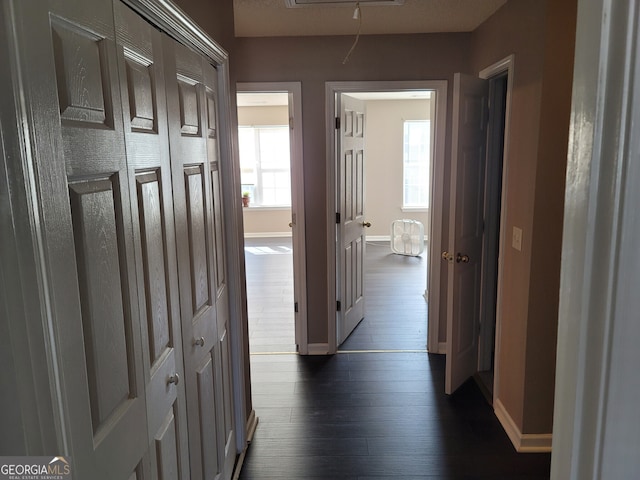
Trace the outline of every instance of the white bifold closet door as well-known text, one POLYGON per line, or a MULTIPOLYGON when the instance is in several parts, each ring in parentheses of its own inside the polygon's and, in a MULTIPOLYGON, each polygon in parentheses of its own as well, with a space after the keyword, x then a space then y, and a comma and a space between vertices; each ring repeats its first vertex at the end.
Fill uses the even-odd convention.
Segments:
POLYGON ((171 156, 178 251, 183 337, 190 445, 201 446, 190 450, 192 480, 226 478, 231 472, 235 458, 235 444, 231 395, 228 299, 224 254, 222 212, 217 135, 216 97, 217 93, 216 72, 203 58, 164 35, 171 156))
POLYGON ((46 261, 46 290, 50 296, 53 337, 51 375, 56 375, 63 400, 60 431, 71 455, 75 478, 97 480, 193 479, 230 479, 235 458, 230 367, 228 297, 224 254, 219 153, 217 142, 216 71, 207 61, 157 30, 118 0, 54 0, 38 2, 18 2, 14 13, 21 26, 17 37, 28 84, 27 99, 33 138, 33 165, 38 185, 38 221, 44 226, 43 250, 46 261))

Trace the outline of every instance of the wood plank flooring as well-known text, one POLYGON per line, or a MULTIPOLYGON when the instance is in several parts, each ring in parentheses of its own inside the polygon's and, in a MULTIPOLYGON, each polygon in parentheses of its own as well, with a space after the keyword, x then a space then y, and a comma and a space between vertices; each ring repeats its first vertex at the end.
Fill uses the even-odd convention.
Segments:
MULTIPOLYGON (((549 478, 550 454, 517 454, 492 411, 473 381, 468 382, 453 396, 444 395, 444 357, 420 352, 345 353, 324 357, 304 357, 293 354, 269 354, 265 352, 285 351, 294 336, 280 340, 268 339, 268 331, 280 331, 284 324, 269 330, 269 320, 278 320, 277 315, 268 316, 267 302, 279 308, 289 285, 281 278, 282 284, 273 287, 276 298, 265 297, 262 308, 259 300, 250 308, 261 317, 250 321, 250 334, 254 342, 251 355, 252 397, 259 424, 246 456, 240 479, 388 480, 392 479, 425 480, 540 480, 549 478)), ((423 298, 425 273, 421 284, 407 272, 418 264, 417 272, 426 272, 425 259, 389 256, 388 249, 368 246, 367 273, 373 275, 366 293, 379 289, 380 298, 370 297, 366 317, 345 343, 343 351, 424 349, 426 337, 426 306, 423 298), (394 296, 400 297, 407 308, 399 309, 394 296), (389 291, 385 281, 396 285, 395 294, 389 291), (411 276, 416 285, 409 285, 411 276)), ((270 261, 257 254, 248 260, 268 265, 271 272, 285 272, 275 266, 277 254, 272 254, 270 261)), ((250 288, 269 276, 253 273, 248 265, 250 288)), ((271 247, 280 247, 280 238, 271 247)))
POLYGON ((251 353, 272 352, 296 352, 294 321, 293 266, 291 238, 245 238, 245 251, 249 328, 249 345, 251 353))

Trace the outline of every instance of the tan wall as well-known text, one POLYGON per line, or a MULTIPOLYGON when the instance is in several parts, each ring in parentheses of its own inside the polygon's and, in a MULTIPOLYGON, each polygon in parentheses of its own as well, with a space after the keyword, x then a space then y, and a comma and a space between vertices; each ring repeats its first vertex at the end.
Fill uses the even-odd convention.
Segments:
MULTIPOLYGON (((244 232, 246 236, 253 236, 275 234, 290 234, 291 231, 288 225, 291 220, 291 209, 270 209, 250 208, 243 208, 244 232)), ((256 107, 238 107, 238 126, 276 125, 287 125, 289 122, 289 115, 288 106, 258 106, 256 107)))
MULTIPOLYGON (((308 302, 308 334, 310 343, 324 343, 328 341, 328 322, 334 313, 328 311, 327 260, 326 192, 327 188, 326 167, 325 82, 332 81, 401 80, 452 80, 454 72, 468 70, 471 34, 453 34, 393 35, 363 35, 349 62, 343 66, 342 61, 353 40, 349 37, 236 38, 232 66, 236 80, 240 82, 301 81, 302 95, 305 189, 308 302)), ((450 138, 448 134, 446 155, 448 159, 450 138)), ((443 217, 448 219, 448 204, 443 217)), ((444 183, 448 184, 448 172, 444 183)), ((451 96, 447 101, 450 109, 451 96)), ((448 231, 445 223, 443 231, 448 231)))
POLYGON ((288 106, 254 106, 250 107, 238 107, 238 126, 260 126, 271 125, 280 126, 289 124, 289 117, 288 106))
POLYGON ((402 212, 403 192, 403 121, 408 120, 426 120, 430 118, 430 100, 377 100, 366 102, 365 142, 365 209, 367 220, 373 224, 367 231, 368 236, 389 236, 391 222, 397 219, 408 218, 420 221, 427 227, 429 217, 428 212, 402 212))
POLYGON ((291 208, 285 208, 272 209, 268 208, 264 209, 258 208, 243 208, 244 228, 245 237, 258 236, 279 236, 291 234, 291 229, 288 225, 291 220, 291 208))
POLYGON ((527 346, 524 403, 523 431, 529 433, 547 433, 552 431, 559 296, 565 186, 569 126, 570 120, 577 5, 577 0, 569 0, 561 2, 549 2, 546 17, 545 53, 541 111, 540 132, 532 242, 532 254, 527 333, 527 346))
POLYGON ((564 185, 570 104, 573 57, 573 38, 575 34, 575 2, 534 2, 527 0, 511 0, 473 33, 473 64, 476 72, 511 54, 515 54, 508 159, 506 175, 506 196, 503 200, 503 207, 506 211, 506 237, 508 243, 514 226, 523 229, 522 251, 513 250, 509 242, 504 251, 503 262, 502 320, 498 364, 500 380, 498 398, 523 433, 549 433, 552 429, 556 334, 564 185))

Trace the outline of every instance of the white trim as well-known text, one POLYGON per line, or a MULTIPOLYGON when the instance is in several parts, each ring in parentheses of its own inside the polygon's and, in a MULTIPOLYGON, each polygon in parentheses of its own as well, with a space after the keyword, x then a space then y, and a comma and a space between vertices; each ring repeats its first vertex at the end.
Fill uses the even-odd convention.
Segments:
MULTIPOLYGON (((275 237, 282 236, 286 233, 292 237, 294 280, 294 291, 295 301, 298 305, 298 310, 295 316, 295 340, 300 354, 306 355, 308 348, 308 316, 307 293, 306 252, 306 223, 304 193, 303 125, 302 120, 302 88, 300 82, 254 82, 250 83, 237 83, 237 92, 288 92, 289 121, 291 130, 291 208, 291 222, 293 226, 291 232, 284 232, 280 235, 273 231, 275 237)), ((262 238, 268 234, 259 234, 262 238)), ((248 239, 250 235, 245 235, 248 239)))
MULTIPOLYGON (((255 434, 256 429, 258 425, 259 419, 255 414, 255 411, 252 410, 250 415, 247 421, 246 432, 247 444, 251 443, 255 434)), ((239 480, 242 469, 246 455, 247 449, 245 448, 240 454, 234 466, 232 477, 232 480, 239 480)))
POLYGON ((522 453, 546 453, 551 452, 552 434, 523 434, 518 427, 504 406, 499 399, 494 399, 494 408, 495 414, 505 430, 517 452, 522 453))
POLYGON ((288 238, 292 237, 292 231, 286 232, 264 232, 244 233, 244 238, 288 238))
MULTIPOLYGON (((1 384, 14 389, 10 399, 19 401, 20 419, 17 423, 21 430, 4 432, 15 440, 16 451, 26 455, 53 449, 66 454, 70 451, 67 435, 68 425, 65 392, 61 385, 59 354, 53 319, 53 302, 48 272, 49 267, 45 241, 46 233, 40 207, 36 169, 39 156, 33 143, 33 111, 29 107, 34 93, 25 77, 28 73, 22 53, 25 32, 17 30, 21 18, 27 15, 24 4, 18 1, 6 1, 0 7, 2 20, 0 24, 1 54, 6 60, 0 67, 0 85, 5 94, 0 102, 0 146, 3 155, 0 164, 1 186, 7 186, 1 190, 0 228, 3 233, 0 240, 1 286, 8 291, 2 295, 3 305, 2 314, 10 312, 16 314, 6 316, 1 327, 8 335, 0 341, 0 347, 7 352, 16 370, 0 375, 1 384)), ((42 157, 54 158, 54 140, 50 144, 42 146, 42 157)), ((10 410, 1 400, 0 408, 10 410)))
POLYGON ((331 353, 329 343, 309 343, 308 346, 308 350, 307 355, 326 355, 331 353))
POLYGON ((428 213, 430 208, 426 207, 407 207, 405 206, 400 208, 403 213, 428 213))
POLYGON ((366 235, 366 241, 369 242, 390 242, 390 235, 366 235))
MULTIPOLYGON (((336 325, 337 321, 336 308, 336 225, 335 221, 336 205, 336 163, 337 159, 335 127, 336 107, 336 95, 340 93, 354 92, 436 90, 436 101, 432 102, 435 135, 434 144, 434 156, 432 180, 433 189, 431 203, 433 210, 430 219, 431 225, 425 225, 425 234, 430 240, 429 259, 440 258, 442 231, 442 213, 444 186, 445 142, 447 106, 447 80, 427 80, 425 81, 367 81, 345 82, 325 82, 325 120, 327 135, 326 141, 327 189, 326 193, 327 203, 327 244, 328 332, 329 352, 334 354, 337 350, 336 325)), ((439 319, 440 262, 430 261, 428 275, 429 318, 439 319)), ((437 346, 439 321, 428 321, 427 345, 437 346)))
POLYGON ((447 344, 446 340, 445 342, 437 342, 436 345, 436 350, 434 351, 433 352, 430 348, 429 351, 430 353, 441 354, 446 354, 447 344))
POLYGON ((255 411, 252 411, 247 420, 246 427, 246 434, 247 442, 250 443, 253 439, 255 432, 259 422, 259 417, 257 417, 255 411))
POLYGON ((509 242, 507 234, 507 219, 508 205, 506 201, 508 193, 508 174, 511 163, 510 152, 511 111, 515 68, 515 54, 510 55, 480 71, 479 78, 487 79, 506 72, 507 76, 507 83, 504 130, 503 162, 502 175, 500 224, 499 251, 498 257, 496 301, 496 314, 494 363, 494 375, 493 394, 494 404, 498 397, 500 384, 500 365, 497 360, 500 356, 502 316, 502 296, 504 277, 504 251, 509 242))
POLYGON ((243 207, 243 212, 246 211, 287 211, 292 209, 292 207, 290 206, 268 206, 254 205, 251 204, 247 207, 243 207))
POLYGON ((179 7, 170 0, 121 0, 135 10, 145 19, 185 45, 210 59, 216 64, 225 64, 228 60, 228 53, 219 45, 179 7))
POLYGON ((587 480, 635 478, 639 470, 637 406, 640 393, 637 370, 640 363, 638 310, 640 301, 636 287, 640 281, 640 254, 637 247, 640 234, 637 206, 640 201, 639 137, 637 125, 640 120, 640 73, 638 17, 638 2, 619 2, 607 0, 579 0, 578 9, 574 75, 565 202, 554 411, 554 436, 551 475, 552 480, 587 480))

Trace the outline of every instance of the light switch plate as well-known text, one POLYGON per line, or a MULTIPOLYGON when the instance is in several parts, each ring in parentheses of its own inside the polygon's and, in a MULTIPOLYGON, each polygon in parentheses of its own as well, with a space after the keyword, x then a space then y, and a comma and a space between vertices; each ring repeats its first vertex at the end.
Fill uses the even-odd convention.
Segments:
POLYGON ((512 239, 512 247, 517 250, 520 251, 522 250, 522 229, 519 228, 514 226, 513 228, 512 239))

